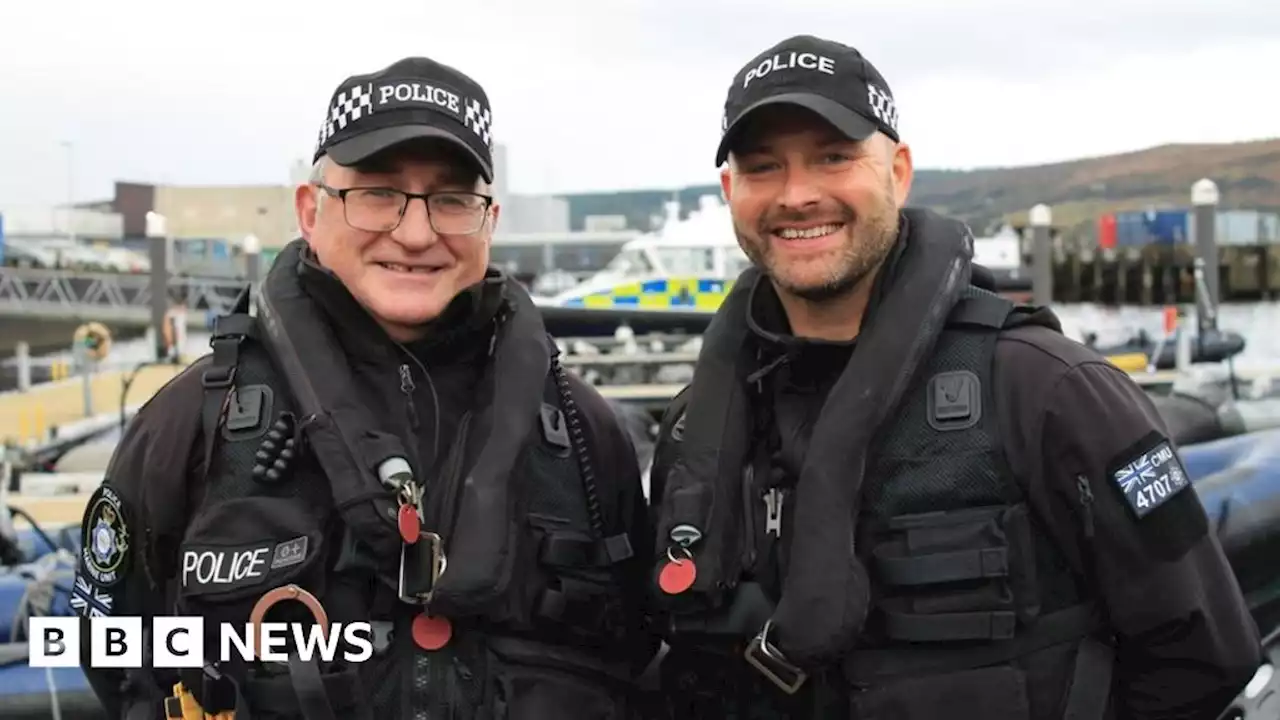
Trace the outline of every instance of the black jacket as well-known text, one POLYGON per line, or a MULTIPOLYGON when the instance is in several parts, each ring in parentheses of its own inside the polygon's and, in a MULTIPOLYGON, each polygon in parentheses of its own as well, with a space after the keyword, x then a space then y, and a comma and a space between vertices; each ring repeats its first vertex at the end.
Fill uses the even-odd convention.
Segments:
MULTIPOLYGON (((1093 590, 1102 603, 1118 645, 1113 706, 1116 718, 1214 718, 1242 690, 1262 660, 1259 636, 1219 542, 1208 530, 1204 511, 1195 492, 1180 492, 1139 520, 1111 477, 1157 439, 1171 436, 1145 391, 1099 354, 1047 327, 1032 325, 1005 331, 997 341, 994 359, 995 409, 1010 470, 1024 485, 1026 496, 1045 532, 1077 565, 1093 568, 1093 590), (1081 532, 1082 496, 1096 531, 1091 541, 1081 532)), ((762 280, 752 307, 750 341, 766 356, 784 346, 790 356, 787 393, 774 396, 774 416, 782 442, 780 464, 795 471, 802 461, 812 424, 856 343, 805 342, 792 336, 767 280, 762 280)), ((661 421, 651 476, 651 504, 658 507, 667 475, 678 455, 688 394, 687 389, 674 400, 661 421)), ((882 294, 892 292, 893 262, 878 279, 869 310, 874 313, 882 294)), ((748 668, 742 672, 767 695, 782 700, 767 682, 748 668)), ((678 640, 667 661, 680 668, 678 640)), ((774 717, 759 703, 751 717, 774 717)), ((701 689, 705 693, 727 692, 715 687, 701 689)), ((725 662, 745 664, 733 654, 725 662)))
MULTIPOLYGON (((487 352, 490 335, 484 331, 497 309, 507 279, 492 270, 484 282, 460 294, 431 331, 429 339, 405 345, 392 342, 333 276, 309 261, 300 265, 301 282, 309 298, 322 308, 351 364, 354 382, 377 418, 391 418, 412 427, 419 444, 407 449, 430 478, 447 454, 487 352)), ((97 597, 97 608, 111 615, 162 615, 172 612, 165 594, 166 580, 175 574, 175 552, 189 518, 202 497, 205 458, 201 413, 204 392, 201 379, 212 358, 206 355, 172 380, 143 406, 120 442, 106 473, 103 485, 115 491, 130 541, 120 564, 118 578, 87 589, 97 597)), ((640 594, 652 542, 635 448, 607 401, 592 387, 570 373, 569 385, 598 465, 596 476, 607 523, 625 526, 637 557, 628 566, 626 582, 635 584, 629 591, 640 594)), ((125 688, 148 680, 140 675, 126 682, 122 671, 90 668, 87 643, 82 654, 84 671, 111 718, 120 717, 125 688)), ((168 695, 176 677, 157 670, 155 680, 162 695, 168 695)), ((636 663, 646 661, 646 640, 638 640, 636 663)))

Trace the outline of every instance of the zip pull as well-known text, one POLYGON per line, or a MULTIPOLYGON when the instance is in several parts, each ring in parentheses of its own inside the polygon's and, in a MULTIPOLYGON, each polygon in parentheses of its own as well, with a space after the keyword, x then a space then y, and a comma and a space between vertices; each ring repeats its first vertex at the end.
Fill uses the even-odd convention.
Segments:
POLYGON ((420 539, 422 518, 421 507, 421 501, 423 490, 414 480, 410 479, 401 485, 399 493, 398 528, 405 543, 411 545, 416 543, 420 539))
POLYGON ((399 367, 400 389, 402 393, 406 397, 411 426, 416 429, 419 425, 419 420, 415 404, 413 398, 413 393, 416 389, 416 385, 413 381, 411 369, 408 364, 401 364, 399 367))
POLYGON ((1094 521, 1092 509, 1092 505, 1094 497, 1086 476, 1078 474, 1076 477, 1077 481, 1077 486, 1081 503, 1085 537, 1091 539, 1094 537, 1094 521))
POLYGON ((765 530, 766 534, 772 534, 780 538, 781 533, 782 515, 782 508, 784 496, 777 487, 772 487, 764 496, 764 501, 766 508, 766 525, 765 530))

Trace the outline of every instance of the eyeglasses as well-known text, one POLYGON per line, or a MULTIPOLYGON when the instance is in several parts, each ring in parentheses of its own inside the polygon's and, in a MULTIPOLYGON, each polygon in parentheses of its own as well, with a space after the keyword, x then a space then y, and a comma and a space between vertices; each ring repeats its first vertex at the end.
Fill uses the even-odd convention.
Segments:
POLYGON ((472 192, 438 192, 421 194, 409 193, 394 188, 364 187, 338 189, 316 182, 315 186, 343 202, 345 222, 353 228, 371 232, 389 232, 395 230, 401 222, 410 200, 420 197, 426 205, 429 222, 433 230, 439 234, 458 235, 473 234, 482 228, 493 199, 489 196, 472 192))

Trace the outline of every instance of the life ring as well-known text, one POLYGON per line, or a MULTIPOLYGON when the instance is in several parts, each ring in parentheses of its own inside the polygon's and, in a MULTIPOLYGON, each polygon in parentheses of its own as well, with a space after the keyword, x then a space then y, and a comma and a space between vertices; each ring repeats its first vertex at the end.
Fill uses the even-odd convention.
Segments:
POLYGON ((86 357, 96 361, 103 361, 107 356, 111 348, 111 333, 106 326, 98 322, 89 322, 79 326, 74 333, 73 338, 74 345, 85 347, 86 357))

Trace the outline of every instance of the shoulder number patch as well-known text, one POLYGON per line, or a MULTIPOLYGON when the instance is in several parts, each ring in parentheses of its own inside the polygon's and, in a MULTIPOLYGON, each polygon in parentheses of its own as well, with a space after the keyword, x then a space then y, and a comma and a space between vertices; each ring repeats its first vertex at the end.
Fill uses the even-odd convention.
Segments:
POLYGON ((1158 438, 1146 444, 1147 449, 1139 452, 1120 464, 1118 469, 1112 473, 1112 478, 1123 494, 1129 506, 1140 519, 1144 517, 1190 485, 1185 470, 1168 439, 1158 438))
POLYGON ((130 557, 131 530, 125 508, 119 495, 109 485, 100 486, 90 498, 82 530, 81 569, 98 587, 110 587, 120 582, 127 571, 130 557))

